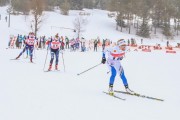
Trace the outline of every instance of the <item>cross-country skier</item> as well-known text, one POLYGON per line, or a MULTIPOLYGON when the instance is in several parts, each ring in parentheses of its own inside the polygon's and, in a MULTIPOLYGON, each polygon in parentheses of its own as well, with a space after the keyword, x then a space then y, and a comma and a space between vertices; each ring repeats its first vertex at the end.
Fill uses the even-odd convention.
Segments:
POLYGON ((52 37, 50 41, 48 41, 49 48, 50 46, 51 56, 50 64, 48 70, 49 71, 51 71, 54 58, 54 54, 56 58, 55 65, 55 69, 58 70, 59 55, 59 52, 61 44, 60 38, 58 34, 57 33, 53 39, 52 37))
POLYGON ((106 55, 108 55, 107 59, 107 63, 109 70, 110 68, 111 74, 109 82, 109 94, 112 95, 114 94, 113 87, 114 82, 116 75, 120 76, 122 80, 124 85, 127 92, 131 94, 135 94, 134 93, 133 91, 129 89, 128 83, 124 73, 123 66, 122 68, 120 60, 122 60, 124 55, 125 55, 126 49, 127 51, 126 43, 124 39, 120 39, 122 40, 118 40, 116 45, 114 47, 108 48, 104 50, 103 49, 102 63, 105 64, 106 62, 106 55))
POLYGON ((25 50, 29 49, 30 58, 30 62, 34 62, 32 60, 33 56, 33 52, 35 43, 37 42, 37 38, 35 36, 33 32, 30 32, 25 41, 25 47, 22 52, 18 55, 19 56, 15 58, 17 59, 21 57, 20 56, 25 52, 25 50))

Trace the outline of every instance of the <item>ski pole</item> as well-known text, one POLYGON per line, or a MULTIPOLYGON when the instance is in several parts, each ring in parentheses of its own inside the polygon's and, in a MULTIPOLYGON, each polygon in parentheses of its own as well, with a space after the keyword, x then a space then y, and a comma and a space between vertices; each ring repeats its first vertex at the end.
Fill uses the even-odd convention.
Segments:
POLYGON ((82 72, 77 74, 78 75, 80 75, 96 67, 102 64, 103 63, 100 63, 96 65, 82 72))
POLYGON ((65 73, 65 65, 64 61, 63 52, 62 53, 62 57, 63 63, 64 71, 65 73))
POLYGON ((35 50, 35 47, 33 51, 34 58, 33 59, 37 58, 36 57, 35 50))
POLYGON ((47 62, 48 51, 49 51, 47 47, 47 51, 45 61, 43 69, 43 71, 45 71, 44 68, 45 70, 46 60, 47 62))
MULTIPOLYGON (((23 53, 23 58, 26 58, 24 54, 25 51, 26 53, 26 49, 23 53)), ((24 46, 23 50, 24 50, 26 46, 24 46)))

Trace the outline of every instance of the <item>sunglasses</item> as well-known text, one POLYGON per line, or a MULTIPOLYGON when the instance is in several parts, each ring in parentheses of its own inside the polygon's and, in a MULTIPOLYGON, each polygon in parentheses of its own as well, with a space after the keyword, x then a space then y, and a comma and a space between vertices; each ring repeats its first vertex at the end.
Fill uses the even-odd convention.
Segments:
POLYGON ((121 45, 122 47, 126 47, 128 45, 123 44, 125 45, 121 45))

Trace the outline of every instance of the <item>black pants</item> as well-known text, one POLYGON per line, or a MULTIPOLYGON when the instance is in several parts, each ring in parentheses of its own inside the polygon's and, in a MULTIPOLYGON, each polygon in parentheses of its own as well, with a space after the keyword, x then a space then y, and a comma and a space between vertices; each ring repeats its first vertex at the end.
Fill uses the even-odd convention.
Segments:
POLYGON ((58 65, 59 59, 59 49, 51 49, 51 57, 50 64, 52 65, 53 64, 54 56, 55 54, 56 59, 55 64, 58 65))

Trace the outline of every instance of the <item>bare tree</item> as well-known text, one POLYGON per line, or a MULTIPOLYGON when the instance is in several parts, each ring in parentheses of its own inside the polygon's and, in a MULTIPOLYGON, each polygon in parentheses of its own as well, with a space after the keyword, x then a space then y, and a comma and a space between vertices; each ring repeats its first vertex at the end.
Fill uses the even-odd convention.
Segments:
POLYGON ((83 26, 87 24, 87 20, 82 18, 82 16, 81 18, 80 16, 76 18, 74 22, 74 29, 75 29, 77 33, 77 37, 79 38, 81 34, 84 30, 83 28, 85 27, 83 26))
POLYGON ((39 29, 40 29, 40 25, 42 21, 43 9, 45 8, 45 4, 44 4, 43 0, 30 0, 30 4, 32 12, 31 10, 31 12, 33 16, 33 20, 31 22, 31 28, 34 32, 36 36, 39 29))

